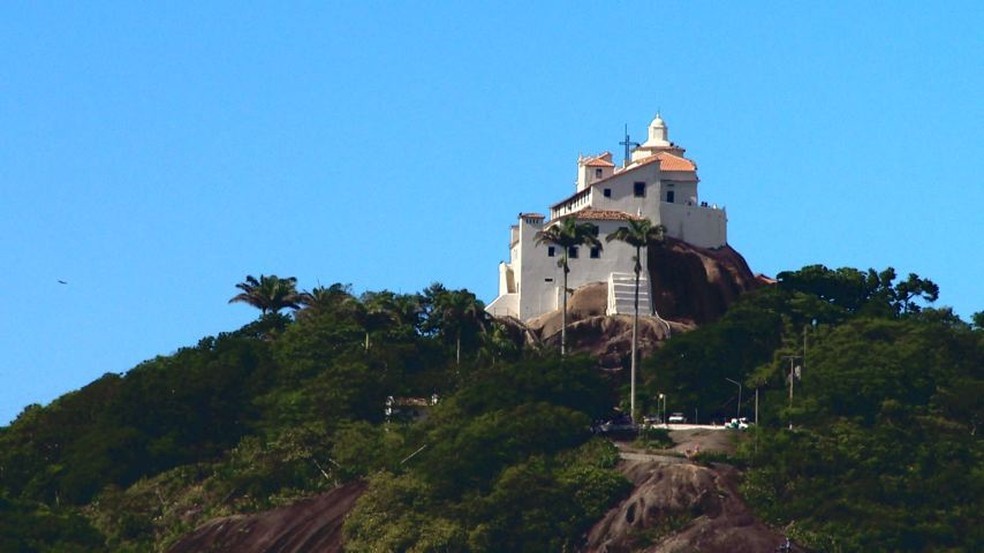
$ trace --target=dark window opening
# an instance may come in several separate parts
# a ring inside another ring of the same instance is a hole
[[[590,257],[596,259],[600,257],[601,249],[600,247],[592,247],[590,250]]]
[[[666,194],[666,201],[669,203],[674,203],[675,197],[675,193],[673,190],[669,190]]]
[[[555,247],[553,246],[548,246],[548,248],[547,253],[548,257],[554,257],[555,255]]]
[[[595,178],[601,178],[602,176],[602,169],[598,168],[596,168],[595,171]]]
[[[552,282],[555,280],[552,278],[545,278],[544,281],[547,282]]]
[[[568,249],[568,257],[572,259],[574,259],[578,258],[578,247],[574,246],[573,246]]]
[[[605,188],[603,191],[604,198],[605,197],[610,198],[612,193],[611,189],[609,188]]]
[[[643,182],[634,182],[634,197],[645,197],[645,190],[646,184]]]

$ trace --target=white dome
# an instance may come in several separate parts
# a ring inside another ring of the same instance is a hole
[[[648,139],[645,145],[652,146],[669,146],[670,144],[668,137],[668,130],[666,125],[658,112],[650,124],[649,128]]]

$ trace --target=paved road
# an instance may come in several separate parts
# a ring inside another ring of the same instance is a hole
[[[675,464],[692,462],[687,456],[700,450],[719,451],[728,451],[731,440],[729,434],[725,432],[719,433],[715,431],[728,431],[725,427],[721,426],[686,424],[672,424],[658,427],[666,428],[671,432],[670,437],[677,443],[671,448],[662,452],[650,453],[635,449],[627,442],[615,442],[621,458],[626,460]],[[666,454],[677,451],[678,455]]]
[[[708,425],[686,424],[681,424],[671,423],[667,425],[658,424],[660,425],[654,425],[655,428],[666,428],[670,430],[693,430],[697,429],[716,430],[727,430],[723,425]]]

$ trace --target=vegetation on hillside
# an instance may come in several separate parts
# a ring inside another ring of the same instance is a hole
[[[628,399],[626,375],[604,376],[590,359],[527,349],[502,323],[488,319],[475,295],[436,284],[419,293],[368,292],[358,296],[341,283],[300,292],[294,279],[262,275],[239,284],[235,300],[262,311],[255,322],[141,364],[124,374],[111,373],[45,406],[29,405],[11,425],[0,429],[0,551],[156,551],[211,517],[268,509],[358,478],[370,484],[345,527],[349,551],[573,551],[588,528],[627,491],[627,482],[613,470],[618,452],[590,432],[591,423]],[[749,431],[740,453],[747,468],[743,491],[764,519],[817,551],[972,551],[984,538],[976,522],[984,494],[984,455],[979,438],[984,392],[984,313],[965,323],[948,310],[925,307],[939,295],[935,284],[914,274],[901,281],[893,271],[811,268],[780,274],[778,284],[744,296],[719,321],[670,340],[643,364],[641,404],[654,413],[658,394],[666,395],[669,409],[706,421],[753,415],[756,396],[760,424]],[[743,384],[740,407],[736,386],[726,379]]]
[[[984,534],[975,520],[984,509],[984,453],[978,432],[984,415],[984,331],[976,314],[974,326],[961,321],[949,310],[924,307],[939,295],[935,283],[912,274],[900,281],[891,268],[880,272],[812,266],[778,275],[779,284],[745,296],[717,323],[675,338],[647,361],[647,398],[667,393],[669,409],[697,415],[701,422],[728,420],[738,415],[737,388],[727,378],[744,384],[740,415],[754,419],[756,397],[760,424],[744,443],[743,458],[749,466],[743,491],[766,521],[784,528],[797,541],[818,551],[975,551],[984,540]]]
[[[248,277],[232,301],[243,301],[262,310],[259,319],[236,331],[202,339],[197,345],[143,363],[124,374],[111,373],[45,407],[29,405],[10,426],[0,429],[0,498],[5,512],[41,517],[52,536],[78,534],[82,550],[92,550],[90,534],[102,533],[109,549],[120,550],[127,544],[148,544],[167,539],[212,514],[261,508],[325,488],[341,477],[327,459],[336,433],[352,421],[381,424],[385,396],[446,394],[456,386],[448,345],[459,341],[474,353],[481,344],[479,324],[462,323],[459,329],[440,324],[435,305],[445,302],[444,296],[461,293],[437,285],[420,294],[401,295],[383,291],[357,297],[343,284],[299,294],[292,278]],[[3,532],[4,537],[21,540],[25,551],[48,550],[44,544],[24,531]],[[368,350],[366,335],[387,346]],[[386,325],[365,314],[385,312]],[[279,313],[283,308],[300,309],[294,318]]]

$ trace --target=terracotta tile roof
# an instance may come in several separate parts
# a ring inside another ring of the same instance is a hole
[[[520,213],[519,216],[521,218],[537,218],[542,219],[546,217],[542,214],[533,212],[528,212],[530,213]]]
[[[579,220],[630,220],[639,219],[639,217],[622,211],[614,210],[603,210],[587,207],[578,211],[557,217],[558,220],[568,217],[574,217]]]
[[[691,160],[666,152],[658,152],[652,156],[637,161],[629,165],[626,169],[630,169],[652,163],[659,159],[660,167],[662,171],[680,171],[689,172],[696,171],[696,165]]]
[[[583,165],[590,167],[613,167],[616,165],[612,162],[598,157],[588,161]]]
[[[696,171],[696,166],[691,160],[665,152],[660,152],[655,155],[661,160],[661,170],[668,171]]]

